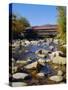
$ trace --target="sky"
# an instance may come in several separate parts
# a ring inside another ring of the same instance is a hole
[[[57,20],[57,13],[56,6],[42,5],[26,4],[16,3],[15,3],[13,4],[12,5],[12,12],[18,16],[23,16],[24,17],[30,22],[31,26],[45,25],[48,24],[56,24]]]

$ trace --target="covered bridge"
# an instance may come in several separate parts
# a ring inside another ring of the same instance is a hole
[[[37,36],[42,38],[48,36],[55,36],[57,33],[57,25],[45,25],[41,26],[34,26],[26,28],[25,32],[23,33],[27,34],[26,33],[30,35],[28,36],[30,36],[37,35],[33,37],[36,37]]]

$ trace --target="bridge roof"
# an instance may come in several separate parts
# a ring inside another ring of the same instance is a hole
[[[48,25],[50,24],[46,25],[38,26],[34,26],[27,28],[27,29],[40,30],[48,30],[49,28],[49,30],[56,29],[57,29],[57,25]]]
[[[42,30],[53,29],[57,29],[57,25],[44,25],[42,26],[36,26],[32,27],[32,29],[37,30]]]

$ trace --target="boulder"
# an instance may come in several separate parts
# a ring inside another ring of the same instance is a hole
[[[25,44],[28,45],[31,43],[27,40],[25,40]]]
[[[39,64],[44,65],[45,65],[45,60],[42,58],[41,58],[38,60]]]
[[[38,43],[38,41],[31,41],[31,45],[37,45]]]
[[[17,66],[12,66],[12,74],[16,72],[18,68]]]
[[[49,46],[49,49],[52,50],[54,49],[54,46]]]
[[[50,62],[52,60],[48,59],[44,62]]]
[[[37,62],[38,61],[34,62],[25,66],[24,68],[29,69],[36,68],[37,66]]]
[[[57,73],[58,76],[59,74],[61,77],[63,73],[60,69]]]
[[[37,73],[36,76],[39,77],[44,77],[45,76],[44,73],[40,72],[41,73]]]
[[[54,57],[59,56],[60,53],[63,54],[61,51],[54,51],[56,52],[51,52],[53,53],[49,54],[50,59],[52,60]]]
[[[48,52],[48,50],[40,49],[38,50],[34,53],[38,55],[36,56],[42,57],[42,58],[46,56],[47,56]]]
[[[16,79],[23,79],[27,76],[29,75],[25,73],[15,73],[14,75],[13,73],[13,78]]]
[[[27,84],[23,82],[14,82],[13,81],[12,86],[15,87],[27,86]]]
[[[56,82],[59,82],[63,80],[63,77],[58,75],[54,75],[56,76],[51,76],[49,79]]]
[[[16,64],[21,64],[22,65],[27,64],[27,61],[22,60],[18,60],[17,59]]]
[[[53,58],[52,63],[59,64],[63,65],[66,64],[66,58],[59,56],[57,56]]]
[[[58,44],[58,39],[54,39],[53,43],[54,42],[56,44]]]

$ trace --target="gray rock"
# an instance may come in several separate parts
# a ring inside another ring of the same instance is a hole
[[[17,59],[16,64],[21,64],[22,65],[27,64],[28,61],[22,60],[18,60]]]
[[[34,62],[25,66],[24,68],[29,69],[36,68],[37,66],[37,62],[38,61]]]
[[[18,69],[17,66],[12,66],[12,73],[15,73],[17,70]]]
[[[63,73],[60,69],[57,74],[58,75],[60,75],[60,77]]]
[[[23,82],[14,82],[13,81],[12,86],[15,87],[27,86],[27,84]]]
[[[59,64],[63,65],[66,64],[66,58],[58,56],[57,56],[53,58],[52,63]]]
[[[38,50],[34,53],[38,56],[43,58],[43,57],[47,56],[48,52],[48,50],[40,49]]]
[[[44,77],[45,76],[44,73],[40,72],[39,74],[38,72],[36,76],[39,77]]]
[[[58,75],[54,75],[56,76],[51,76],[49,79],[56,82],[59,82],[63,80],[63,77]]]
[[[25,73],[15,73],[14,75],[13,73],[13,78],[16,79],[23,79],[27,76],[29,75]]]
[[[42,58],[41,58],[38,60],[39,64],[44,65],[45,65],[45,60]]]

